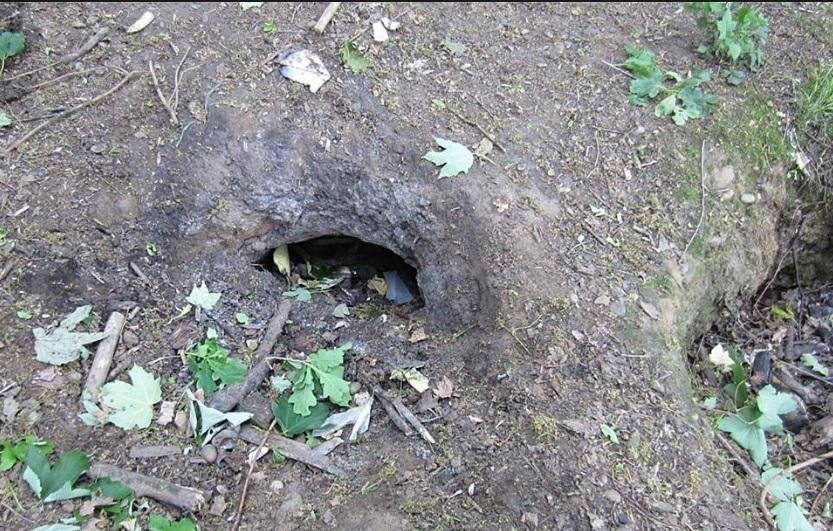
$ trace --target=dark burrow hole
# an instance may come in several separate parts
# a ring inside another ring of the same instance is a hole
[[[366,242],[354,237],[342,235],[327,235],[287,244],[291,269],[291,284],[300,288],[305,288],[312,292],[328,291],[340,302],[352,305],[368,302],[404,305],[410,309],[420,308],[424,304],[417,280],[417,269],[408,263],[403,258],[387,248]],[[259,264],[275,275],[282,278],[273,259],[273,249]]]

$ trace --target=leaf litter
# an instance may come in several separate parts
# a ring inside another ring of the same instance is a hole
[[[89,317],[92,307],[89,305],[77,307],[74,311],[65,317],[57,327],[48,333],[42,328],[34,328],[36,359],[41,362],[56,365],[64,365],[82,357],[86,359],[90,354],[85,345],[97,342],[106,337],[104,332],[87,333],[73,331],[81,322]]]

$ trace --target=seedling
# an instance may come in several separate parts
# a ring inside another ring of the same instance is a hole
[[[712,43],[697,48],[700,53],[710,53],[720,58],[727,58],[733,63],[745,61],[751,70],[756,70],[763,62],[764,55],[762,49],[768,34],[768,21],[756,8],[749,6],[740,6],[731,2],[690,2],[685,5],[688,10],[698,15],[697,24],[703,29],[711,33]]]
[[[197,386],[205,392],[206,396],[210,396],[217,390],[219,385],[232,385],[245,379],[248,367],[238,359],[228,357],[228,350],[219,345],[216,338],[204,339],[193,351],[189,352],[186,356],[189,369],[196,379]]]
[[[624,65],[635,77],[630,84],[629,104],[640,107],[646,106],[648,102],[662,95],[664,96],[655,107],[655,117],[670,116],[676,125],[683,125],[690,119],[702,118],[708,115],[710,108],[717,103],[717,96],[705,94],[700,85],[710,80],[710,71],[698,69],[685,78],[673,71],[661,72],[655,64],[655,54],[649,51],[642,51],[632,48],[626,48],[629,56]]]

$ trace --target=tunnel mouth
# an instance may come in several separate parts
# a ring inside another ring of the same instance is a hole
[[[342,234],[326,234],[285,244],[291,266],[289,278],[290,287],[302,288],[312,292],[331,292],[341,301],[349,305],[358,305],[365,303],[398,306],[415,311],[425,305],[418,279],[419,271],[401,256],[386,247],[367,242],[359,238]],[[283,278],[273,258],[274,248],[259,263],[273,274]]]

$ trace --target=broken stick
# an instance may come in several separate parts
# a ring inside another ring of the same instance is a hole
[[[104,331],[107,335],[98,345],[85,385],[85,390],[89,391],[93,401],[98,402],[101,387],[107,379],[112,363],[114,354],[120,337],[125,324],[125,316],[117,311],[110,314],[106,323]]]
[[[102,28],[93,35],[79,48],[75,51],[62,56],[58,61],[62,63],[69,63],[77,59],[91,51],[109,32],[109,28]]]
[[[314,30],[319,33],[323,33],[326,27],[334,16],[339,7],[342,2],[330,2],[325,9],[314,26]]]
[[[276,449],[285,457],[311,466],[338,477],[343,477],[344,473],[340,468],[333,464],[327,456],[318,453],[308,447],[304,444],[282,436],[274,434],[270,434],[266,440],[266,445],[272,449]],[[243,426],[240,431],[239,438],[252,444],[260,444],[264,437],[263,432],[247,426]]]
[[[373,395],[377,397],[382,405],[385,409],[394,425],[399,429],[407,436],[411,436],[414,432],[400,415],[390,399],[378,388],[373,388]]]
[[[241,495],[232,527],[232,531],[237,531],[239,528],[248,490],[248,486],[253,472],[257,462],[257,458],[264,447],[270,435],[276,424],[276,419],[274,419],[269,426],[258,446],[257,450],[250,458],[250,462],[243,486]]]
[[[263,339],[254,354],[253,359],[258,361],[247,375],[244,381],[230,386],[215,393],[210,401],[209,406],[222,412],[228,412],[235,408],[245,397],[259,386],[271,371],[267,358],[271,352],[288,318],[291,305],[290,300],[284,300],[280,304],[269,324]]]
[[[175,484],[168,481],[122,469],[115,466],[104,464],[94,464],[90,469],[87,474],[94,479],[106,477],[123,483],[133,490],[135,497],[148,497],[169,504],[187,511],[194,512],[199,511],[205,502],[205,494],[200,490]]]

